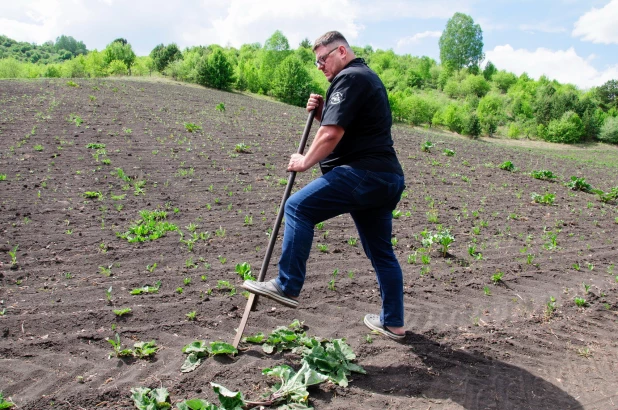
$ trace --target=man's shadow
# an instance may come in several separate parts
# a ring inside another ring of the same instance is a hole
[[[368,375],[362,376],[356,375],[353,385],[362,389],[382,394],[450,400],[469,410],[494,409],[553,409],[568,410],[583,409],[582,405],[574,398],[555,385],[519,367],[486,357],[481,354],[456,350],[431,340],[422,335],[408,333],[402,347],[410,349],[410,353],[419,357],[423,361],[423,366],[408,364],[403,360],[401,365],[381,367],[377,366],[364,366]]]

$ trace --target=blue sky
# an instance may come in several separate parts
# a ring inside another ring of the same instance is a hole
[[[89,49],[100,49],[117,37],[127,38],[138,55],[147,55],[156,44],[176,42],[180,47],[214,44],[238,46],[244,43],[263,42],[277,29],[282,30],[294,49],[303,38],[314,39],[328,30],[340,30],[352,45],[360,46],[370,45],[375,49],[392,49],[398,54],[427,55],[439,61],[439,38],[449,18],[457,11],[470,15],[483,29],[486,59],[491,61],[499,68],[519,74],[525,71],[535,79],[544,74],[563,83],[572,83],[584,89],[618,78],[618,0],[382,0],[337,0],[308,2],[301,0],[181,0],[174,2],[154,0],[22,0],[0,2],[0,33],[21,41],[41,43],[65,33],[85,42]]]

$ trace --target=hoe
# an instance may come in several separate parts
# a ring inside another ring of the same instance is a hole
[[[284,214],[284,207],[287,200],[290,195],[296,176],[296,172],[291,172],[289,176],[286,188],[282,198],[277,217],[271,234],[268,246],[261,268],[259,275],[257,279],[260,282],[264,281],[273,251],[278,233]],[[237,348],[242,337],[251,311],[254,310],[258,300],[258,296],[250,293],[245,310],[232,345]],[[315,114],[315,111],[310,111],[301,140],[298,150],[298,154],[303,154],[308,137]]]

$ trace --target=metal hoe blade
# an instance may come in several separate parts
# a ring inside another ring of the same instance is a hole
[[[289,197],[296,177],[296,171],[290,173],[285,191],[281,202],[276,220],[271,234],[269,243],[261,268],[260,273],[257,279],[258,282],[263,282],[269,265],[283,217],[285,203]],[[246,305],[245,310],[232,345],[237,348],[243,335],[250,313],[254,308],[257,303],[258,297],[251,292]],[[298,154],[303,154],[308,137],[315,114],[315,109],[309,113],[309,114],[301,140],[298,150]]]

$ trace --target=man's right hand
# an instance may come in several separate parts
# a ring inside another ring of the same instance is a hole
[[[324,104],[324,100],[322,95],[317,94],[311,94],[309,98],[306,106],[307,112],[312,112],[310,111],[315,110],[315,117],[317,120],[321,120],[322,112]]]

